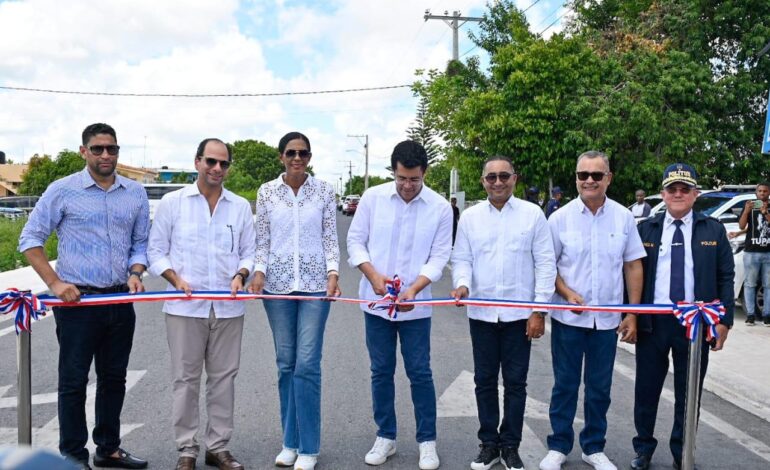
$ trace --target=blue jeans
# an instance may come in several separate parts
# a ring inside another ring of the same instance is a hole
[[[60,428],[59,450],[62,454],[86,463],[89,458],[89,452],[85,447],[88,440],[85,405],[89,371],[93,359],[96,374],[95,423],[92,435],[97,455],[107,457],[120,447],[120,417],[125,395],[125,383],[135,326],[135,315],[132,303],[112,305],[83,307],[57,307],[53,308],[59,347],[58,380],[58,408]]]
[[[321,422],[320,412],[321,392],[321,361],[324,330],[331,303],[322,301],[282,300],[262,300],[273,335],[278,373],[278,383],[284,447],[297,450],[301,455],[318,455],[320,448],[320,438]],[[322,298],[326,293],[306,293],[294,292],[289,295],[317,296]]]
[[[371,364],[371,384],[374,420],[378,427],[377,436],[395,440],[397,433],[397,426],[395,408],[395,392],[394,377],[396,365],[396,356],[397,338],[400,337],[402,356],[406,373],[411,385],[411,396],[414,408],[417,442],[432,441],[436,439],[436,402],[435,391],[430,364],[430,341],[431,319],[427,318],[404,321],[390,321],[374,315],[365,313],[366,342]]]
[[[744,268],[745,272],[744,291],[744,299],[745,309],[748,316],[755,316],[756,304],[756,295],[758,283],[761,274],[762,287],[764,288],[765,296],[770,290],[770,252],[763,253],[759,252],[744,252]],[[770,303],[764,301],[762,316],[770,316]]]
[[[498,447],[513,447],[518,448],[521,441],[527,392],[526,388],[530,357],[531,343],[526,335],[527,320],[494,323],[469,319],[473,352],[475,392],[480,426],[478,433],[478,437],[482,444]],[[500,417],[498,390],[498,379],[501,368],[504,387],[503,419],[501,424]]]
[[[579,436],[580,445],[584,453],[588,455],[603,451],[606,441],[607,420],[606,416],[611,400],[610,396],[617,338],[616,329],[602,330],[571,326],[552,319],[552,333],[551,344],[554,381],[549,412],[553,433],[547,437],[548,448],[566,454],[571,452],[574,441],[573,421],[575,417],[582,370],[584,369],[584,407],[585,425]]]

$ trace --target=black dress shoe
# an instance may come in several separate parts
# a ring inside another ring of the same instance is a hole
[[[147,461],[133,456],[122,449],[118,449],[118,457],[103,457],[95,455],[93,459],[94,466],[99,467],[123,468],[130,469],[143,469],[147,467],[148,463]]]
[[[651,457],[643,454],[637,454],[636,458],[633,459],[631,463],[631,470],[647,470],[650,465]]]

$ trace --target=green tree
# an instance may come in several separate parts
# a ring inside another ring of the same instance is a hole
[[[435,139],[436,132],[428,121],[427,110],[427,101],[425,97],[420,97],[414,124],[407,129],[407,138],[421,144],[425,148],[429,161],[430,165],[440,160],[442,156],[440,147],[436,144]]]
[[[251,200],[255,199],[259,186],[278,177],[285,170],[280,160],[278,149],[263,142],[251,139],[237,141],[230,145],[232,152],[233,164],[224,185],[230,190]],[[307,172],[312,175],[314,170],[308,165]]]
[[[56,160],[47,155],[40,156],[36,154],[30,159],[28,169],[24,174],[22,180],[19,190],[19,195],[41,195],[52,182],[63,177],[81,170],[85,167],[85,161],[78,152],[63,150],[57,155]]]
[[[440,160],[429,165],[425,175],[424,181],[426,185],[438,193],[447,196],[449,192],[450,180],[451,166],[447,160]]]
[[[355,175],[346,184],[344,190],[344,195],[354,194],[355,195],[362,195],[364,191],[364,176]],[[374,175],[369,175],[369,188],[394,180],[390,177],[382,177]]]

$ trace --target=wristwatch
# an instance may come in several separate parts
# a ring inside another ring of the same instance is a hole
[[[233,277],[232,279],[235,279],[235,277],[239,276],[242,278],[242,282],[245,283],[247,278],[248,277],[241,272],[239,270]]]
[[[130,271],[129,273],[129,277],[132,276],[137,276],[137,277],[141,282],[143,274],[144,273],[137,271]]]

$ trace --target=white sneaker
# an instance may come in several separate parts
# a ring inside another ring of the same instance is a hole
[[[422,470],[435,470],[439,468],[440,462],[436,450],[436,441],[426,441],[419,444],[420,455],[419,464],[419,468]]]
[[[369,452],[365,455],[365,463],[369,465],[380,465],[386,462],[387,458],[395,454],[396,452],[396,440],[387,439],[382,437],[377,437],[373,446]]]
[[[590,465],[594,467],[595,470],[617,470],[617,468],[603,452],[598,452],[590,455],[582,454],[582,460]]]
[[[562,464],[566,462],[567,456],[560,452],[553,450],[549,450],[548,454],[544,458],[539,465],[540,470],[561,470]]]
[[[294,465],[296,460],[298,456],[297,451],[293,449],[289,449],[284,447],[278,455],[275,460],[275,465],[279,467],[290,467]]]
[[[308,455],[299,455],[294,465],[294,470],[314,470],[315,466],[317,462],[317,457]]]

